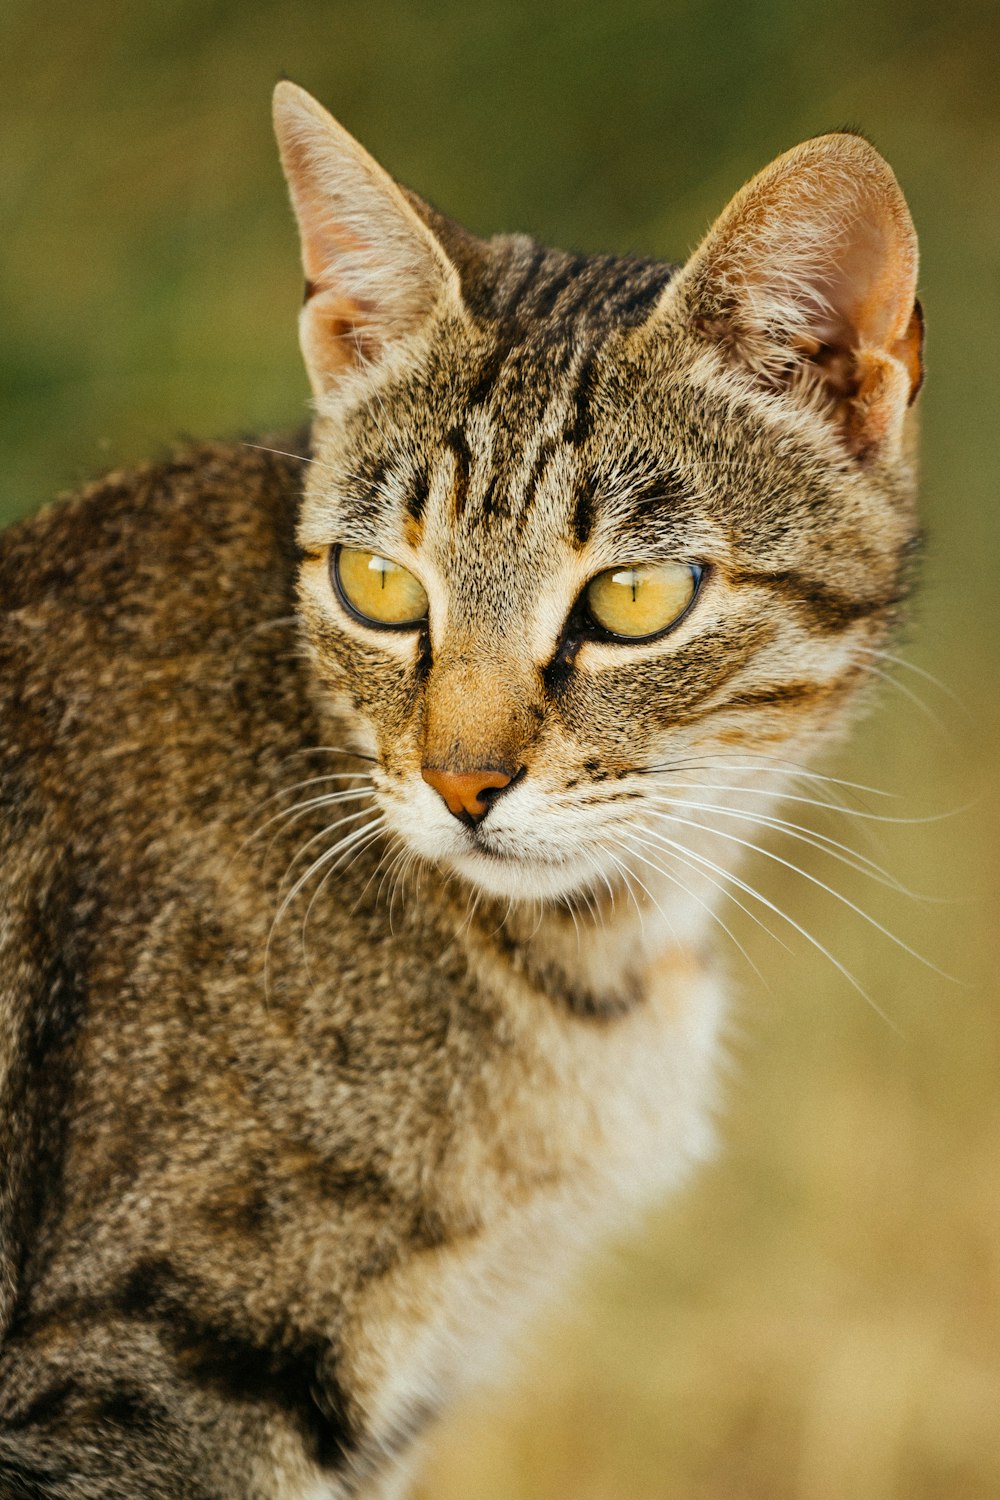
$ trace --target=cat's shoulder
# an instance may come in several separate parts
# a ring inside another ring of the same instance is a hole
[[[123,606],[155,613],[158,600],[195,594],[208,602],[226,592],[225,575],[231,569],[239,579],[256,570],[273,572],[276,564],[294,567],[294,529],[305,452],[299,443],[285,442],[286,452],[247,442],[189,445],[157,463],[130,470],[112,472],[0,532],[0,619],[6,627],[26,610],[52,608],[73,609],[93,618],[104,616]]]
[[[291,723],[299,712],[294,682],[262,680],[261,661],[288,660],[289,634],[294,628],[295,528],[304,464],[287,442],[288,454],[243,443],[191,445],[158,464],[106,476],[0,533],[0,790],[7,794],[13,780],[42,779],[45,766],[58,767],[48,800],[73,783],[100,780],[105,766],[126,753],[167,756],[174,741],[218,758],[234,736],[251,734],[270,718]],[[231,688],[236,679],[253,685],[238,703]]]

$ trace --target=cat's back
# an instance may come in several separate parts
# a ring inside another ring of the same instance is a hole
[[[280,716],[286,695],[278,682],[248,696],[246,659],[257,657],[261,635],[270,629],[268,657],[282,628],[286,649],[291,641],[295,509],[300,461],[242,446],[210,445],[130,474],[114,474],[0,534],[0,791],[8,840],[25,837],[17,811],[26,796],[40,803],[51,820],[61,809],[77,835],[92,821],[106,829],[112,809],[154,816],[167,800],[185,802],[223,761],[240,755],[247,718]]]
[[[56,711],[72,712],[74,750],[91,707],[106,736],[118,735],[104,709],[146,692],[153,703],[160,678],[200,658],[206,665],[228,638],[266,621],[283,607],[290,612],[294,567],[294,529],[301,460],[243,445],[212,444],[130,473],[114,473],[0,534],[0,643],[3,651],[1,736],[5,749],[14,730],[46,729],[45,745],[54,750],[63,740]]]
[[[239,808],[297,743],[305,722],[293,636],[294,533],[301,462],[241,445],[210,445],[130,474],[114,474],[0,534],[0,1328],[29,1224],[34,1235],[41,1206],[31,1188],[61,1156],[74,1051],[95,990],[113,995],[119,977],[102,969],[134,965],[158,919],[196,867],[199,831],[239,824]]]

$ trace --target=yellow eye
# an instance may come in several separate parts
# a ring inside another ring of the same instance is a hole
[[[419,582],[408,570],[373,552],[339,546],[335,551],[333,561],[333,579],[339,596],[350,612],[368,624],[393,628],[413,627],[427,618],[428,596]]]
[[[703,571],[699,565],[672,561],[610,569],[596,576],[587,587],[585,597],[587,607],[595,623],[612,634],[630,640],[641,640],[661,633],[677,622],[693,602]]]

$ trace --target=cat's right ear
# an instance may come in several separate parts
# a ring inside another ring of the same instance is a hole
[[[300,343],[313,391],[317,398],[329,393],[348,370],[375,371],[437,311],[449,303],[461,307],[459,275],[431,230],[423,222],[396,183],[306,91],[285,80],[274,89],[274,122],[283,166],[299,228],[307,292],[300,319]]]

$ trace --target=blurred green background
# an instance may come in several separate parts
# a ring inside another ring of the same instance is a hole
[[[569,246],[683,256],[746,176],[802,137],[850,123],[864,127],[896,168],[921,232],[929,372],[922,408],[928,553],[915,617],[877,712],[833,770],[893,792],[871,805],[902,817],[951,816],[883,831],[880,857],[937,903],[902,901],[813,859],[811,868],[961,981],[945,981],[807,882],[762,861],[752,877],[860,976],[882,1016],[794,933],[790,953],[741,928],[770,989],[733,953],[738,994],[721,1156],[682,1197],[595,1265],[566,1308],[533,1336],[512,1377],[441,1429],[425,1460],[424,1500],[784,1500],[995,1500],[1000,1494],[1000,1023],[994,977],[1000,929],[996,816],[1000,278],[1000,13],[995,3],[853,0],[844,3],[594,0],[484,5],[296,0],[163,0],[160,4],[5,0],[0,23],[0,382],[0,520],[9,520],[109,465],[157,455],[177,436],[275,432],[302,420],[306,390],[293,333],[300,289],[296,245],[269,130],[269,91],[280,74],[305,84],[396,174],[479,232],[521,228]]]

